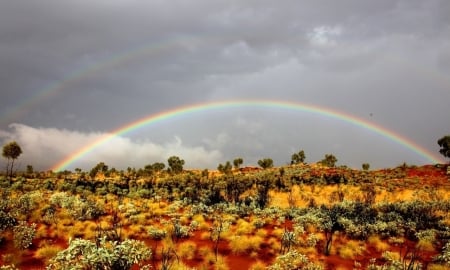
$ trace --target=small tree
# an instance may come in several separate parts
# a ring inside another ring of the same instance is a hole
[[[450,135],[446,135],[438,140],[437,142],[441,149],[438,151],[445,157],[450,158]]]
[[[305,155],[304,150],[302,150],[297,153],[292,154],[291,159],[291,163],[292,165],[295,164],[303,163],[305,159]]]
[[[236,169],[239,169],[240,167],[243,163],[243,159],[239,157],[240,158],[237,158],[233,160],[233,164]]]
[[[258,160],[258,164],[261,168],[265,169],[273,167],[273,160],[270,158],[265,158],[261,160]]]
[[[328,167],[335,167],[336,161],[337,163],[337,158],[332,154],[326,154],[323,160],[320,161],[321,164]]]
[[[183,166],[185,163],[185,161],[181,159],[177,156],[172,156],[168,158],[168,163],[169,169],[168,167],[169,172],[177,174],[177,173],[181,173],[183,170]]]
[[[362,164],[362,168],[364,171],[368,171],[370,167],[370,164],[368,163],[364,163]]]
[[[12,178],[13,174],[14,162],[22,153],[22,150],[18,143],[14,141],[11,142],[3,146],[3,149],[2,156],[6,158],[7,159],[6,174],[7,177]]]
[[[230,162],[228,161],[224,164],[219,164],[217,168],[221,173],[226,174],[231,174],[232,170],[232,166]]]

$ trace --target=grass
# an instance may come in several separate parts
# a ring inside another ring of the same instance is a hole
[[[233,253],[238,254],[242,254],[254,251],[259,251],[261,243],[262,244],[264,240],[261,236],[236,235],[236,236],[231,238],[229,245]]]
[[[376,249],[376,251],[381,252],[387,251],[390,247],[390,245],[382,240],[381,240],[379,236],[373,235],[369,237],[367,241],[368,244]]]
[[[62,250],[62,248],[58,246],[49,244],[48,242],[41,247],[38,248],[35,253],[34,257],[43,261],[47,264],[49,260],[55,256],[58,252]]]
[[[191,260],[195,257],[195,253],[197,249],[197,245],[195,242],[191,241],[181,242],[177,247],[177,253],[180,258],[184,259]]]
[[[345,259],[349,259],[353,260],[358,256],[362,255],[364,250],[360,242],[354,240],[350,240],[345,242],[342,246],[338,248],[338,253],[341,258]]]
[[[264,262],[257,260],[259,261],[257,261],[250,266],[250,270],[265,270],[267,266]]]

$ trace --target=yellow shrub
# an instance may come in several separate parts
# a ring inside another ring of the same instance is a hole
[[[235,234],[239,235],[250,234],[252,233],[254,228],[252,224],[242,219],[239,219],[237,222],[236,227]]]
[[[209,240],[210,238],[210,234],[211,236],[210,232],[202,232],[200,236],[200,239],[205,240]]]
[[[355,259],[355,257],[363,254],[363,249],[358,241],[350,240],[344,244],[344,245],[339,248],[338,253],[341,258],[348,259]]]
[[[430,240],[420,239],[416,246],[419,250],[430,252],[434,252],[435,250],[435,248],[433,244]]]
[[[205,263],[209,265],[209,264],[213,264],[215,261],[215,255],[214,253],[209,247],[205,246],[199,248],[199,254]]]
[[[267,242],[271,250],[272,255],[273,254],[277,254],[280,251],[281,247],[281,243],[279,239],[274,237],[270,237],[272,238],[269,238],[268,242]]]
[[[439,264],[429,264],[427,268],[429,270],[450,270],[450,266],[443,265]]]
[[[267,237],[268,233],[266,229],[258,229],[255,234],[256,235],[263,238]]]
[[[261,261],[257,261],[250,266],[250,270],[265,270],[267,266],[266,265],[266,264]]]
[[[246,235],[242,236],[236,236],[231,239],[229,243],[229,245],[233,253],[238,254],[246,253],[247,252],[258,251],[260,248],[260,246],[263,242],[263,238],[259,236],[249,236]]]
[[[187,241],[178,245],[177,250],[177,254],[178,254],[180,258],[185,259],[191,260],[192,259],[195,257],[195,253],[197,246],[195,242],[191,241]]]
[[[49,260],[55,256],[58,252],[62,250],[62,248],[58,246],[54,245],[46,244],[45,245],[37,249],[34,256],[38,259],[39,259],[45,262],[45,264],[47,264]]]
[[[373,235],[374,236],[370,236],[367,241],[370,245],[374,247],[378,252],[382,252],[388,250],[390,246],[389,244],[383,241],[377,236]]]

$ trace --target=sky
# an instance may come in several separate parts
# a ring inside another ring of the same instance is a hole
[[[307,163],[317,162],[327,154],[336,155],[339,164],[360,169],[362,163],[369,163],[372,168],[394,167],[404,163],[420,165],[434,162],[412,149],[414,144],[434,156],[434,161],[447,162],[439,153],[438,139],[450,133],[450,1],[444,0],[353,0],[283,1],[255,0],[147,0],[64,0],[0,0],[0,143],[16,140],[24,151],[17,162],[22,170],[29,164],[38,170],[52,169],[82,149],[87,150],[66,165],[65,169],[81,168],[87,170],[102,162],[119,169],[130,167],[140,168],[155,162],[165,162],[173,154],[185,160],[185,168],[216,168],[218,164],[242,156],[245,166],[256,166],[259,159],[271,157],[276,165],[288,164],[293,153],[304,149]],[[288,102],[342,113],[380,127],[409,141],[409,146],[359,124],[311,111],[261,106],[239,106],[200,110],[190,113],[180,113],[114,136],[112,132],[143,118],[189,106],[219,102],[250,100]],[[90,148],[105,136],[112,138]]]

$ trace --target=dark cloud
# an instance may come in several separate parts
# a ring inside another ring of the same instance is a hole
[[[102,0],[98,1],[15,0],[0,2],[0,76],[2,96],[0,100],[0,129],[9,136],[25,131],[68,130],[86,135],[96,132],[103,133],[145,116],[190,104],[228,99],[260,98],[309,103],[341,111],[370,120],[407,137],[431,152],[437,152],[436,140],[450,131],[448,124],[450,92],[449,68],[450,28],[449,2],[444,0],[420,1],[393,0],[371,1],[348,0],[342,1],[211,1],[207,0],[145,1]],[[374,150],[372,158],[361,154],[352,144],[359,139],[342,136],[340,129],[325,121],[314,133],[303,132],[301,137],[281,118],[276,118],[277,126],[269,122],[270,117],[251,114],[226,116],[220,121],[206,117],[199,125],[193,118],[177,124],[177,128],[164,127],[149,134],[134,134],[130,145],[146,138],[159,145],[169,145],[176,134],[188,147],[202,147],[208,151],[219,151],[222,158],[231,158],[243,150],[251,163],[261,155],[275,156],[281,164],[298,146],[310,151],[312,160],[319,159],[325,153],[335,151],[340,153],[346,163],[357,164],[369,160],[379,166],[395,165],[403,159],[389,150],[393,146],[386,141],[388,155],[396,157],[387,158],[379,150],[381,145],[370,146],[367,152]],[[424,162],[413,153],[394,150],[404,155],[403,160],[409,162]],[[11,129],[10,123],[22,123]]]

